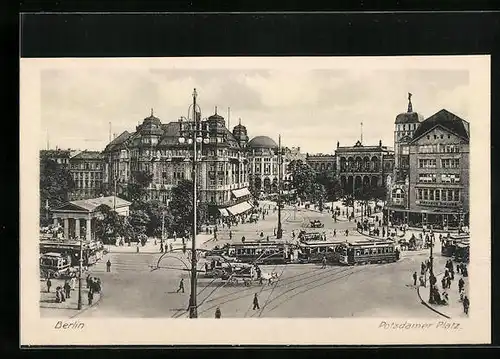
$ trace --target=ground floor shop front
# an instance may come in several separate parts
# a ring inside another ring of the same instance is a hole
[[[425,209],[419,210],[413,210],[395,207],[386,207],[384,210],[384,221],[393,225],[406,224],[411,227],[423,228],[432,226],[433,229],[451,230],[469,226],[469,211],[451,210],[429,210]]]

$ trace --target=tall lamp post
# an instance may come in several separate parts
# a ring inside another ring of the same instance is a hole
[[[181,128],[180,131],[179,143],[184,144],[186,141],[188,145],[193,145],[192,171],[193,191],[193,213],[191,257],[191,290],[189,304],[189,318],[197,318],[197,281],[197,267],[196,244],[197,222],[197,176],[198,148],[197,144],[199,144],[201,149],[201,143],[209,144],[208,133],[208,129],[202,129],[200,119],[201,119],[201,108],[199,112],[200,116],[198,116],[197,110],[199,107],[196,103],[197,93],[195,88],[192,95],[193,96],[192,113],[192,120],[187,123],[187,128]]]
[[[278,148],[278,220],[276,238],[281,240],[282,236],[282,232],[281,213],[281,189],[282,177],[281,179],[282,173],[282,158],[281,139],[281,135],[279,135]]]
[[[80,238],[80,244],[79,263],[79,268],[78,287],[78,300],[77,309],[80,310],[82,309],[82,279],[83,259],[83,240],[84,239]]]

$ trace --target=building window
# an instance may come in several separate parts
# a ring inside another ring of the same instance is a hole
[[[436,190],[435,191],[435,199],[436,201],[440,201],[440,195],[441,191],[438,189]]]
[[[419,168],[436,168],[436,159],[419,159]]]
[[[456,159],[443,159],[441,160],[441,164],[442,168],[459,168],[460,164],[460,162],[458,158],[454,158]]]
[[[460,175],[458,174],[442,174],[441,177],[441,182],[446,183],[459,183],[460,181]]]
[[[419,175],[419,182],[428,183],[432,183],[436,182],[436,174],[422,173],[420,174]]]

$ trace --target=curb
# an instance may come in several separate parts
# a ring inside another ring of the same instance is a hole
[[[420,300],[422,305],[423,305],[434,312],[448,319],[451,319],[451,317],[439,311],[430,305],[422,299],[420,292],[420,287],[419,285],[416,289],[417,294]],[[444,273],[442,272],[438,274],[437,273],[436,278],[440,275]]]
[[[103,296],[103,295],[102,291],[99,295],[99,299],[97,301],[93,302],[93,304],[77,312],[77,313],[70,317],[70,318],[74,318],[78,316],[83,313],[99,304]]]

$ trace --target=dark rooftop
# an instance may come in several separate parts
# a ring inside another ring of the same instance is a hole
[[[441,126],[449,131],[462,138],[469,141],[469,126],[468,122],[464,120],[452,113],[444,109],[442,109],[422,122],[415,132],[413,138],[412,142],[416,140],[437,126]]]

